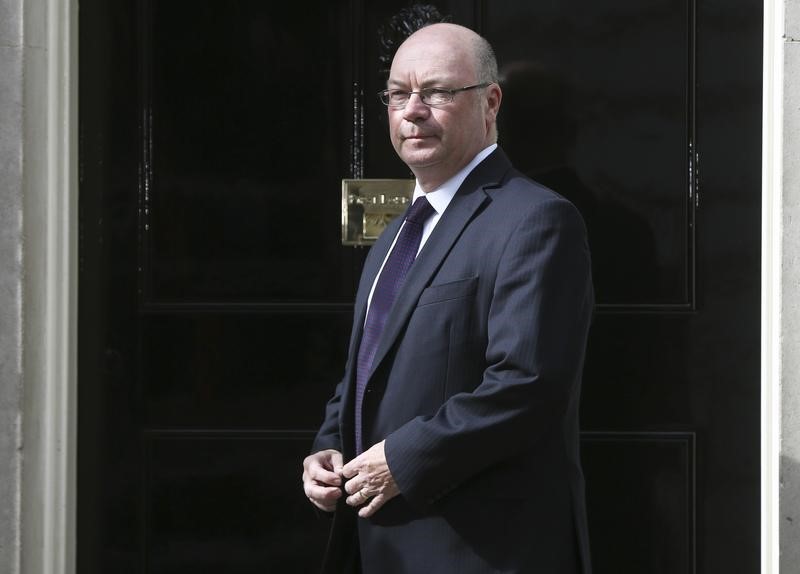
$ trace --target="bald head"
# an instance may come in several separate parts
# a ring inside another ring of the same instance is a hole
[[[468,50],[477,83],[497,83],[499,75],[496,57],[493,49],[487,40],[469,28],[451,23],[436,23],[424,27],[411,34],[406,41],[429,41],[432,37],[462,48]]]
[[[443,22],[425,27],[408,37],[398,49],[393,60],[387,86],[389,90],[408,95],[407,103],[389,107],[390,138],[399,156],[413,171],[424,191],[435,189],[465,166],[482,150],[496,141],[496,116],[501,100],[501,91],[497,82],[497,65],[491,48],[485,40],[468,28]],[[431,91],[450,95],[443,101],[431,101],[427,96]]]

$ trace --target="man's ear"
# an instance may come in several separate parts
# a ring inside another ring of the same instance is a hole
[[[496,120],[502,98],[502,91],[500,87],[497,83],[493,83],[486,88],[487,114],[487,119]]]

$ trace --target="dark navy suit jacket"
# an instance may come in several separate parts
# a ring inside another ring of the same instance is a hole
[[[499,147],[468,175],[413,264],[391,312],[376,353],[363,408],[365,446],[384,440],[388,464],[401,492],[369,519],[361,519],[341,501],[334,517],[325,569],[338,574],[348,571],[354,558],[365,574],[465,574],[508,573],[565,574],[590,572],[583,478],[579,460],[578,406],[585,347],[593,306],[590,259],[583,220],[571,203],[516,171]],[[381,236],[367,257],[355,304],[354,324],[345,375],[327,406],[325,418],[314,443],[314,451],[330,448],[342,451],[346,461],[354,456],[353,418],[356,359],[371,286],[403,218],[397,218]]]

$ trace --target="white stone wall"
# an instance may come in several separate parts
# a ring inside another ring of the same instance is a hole
[[[783,179],[782,191],[783,227],[781,337],[781,400],[782,426],[781,449],[780,527],[781,574],[800,574],[800,0],[785,0],[784,66]]]
[[[76,406],[75,401],[76,314],[77,158],[76,64],[77,0],[0,0],[0,574],[70,574],[74,573],[75,447]]]
[[[22,0],[0,0],[0,103],[0,572],[14,574],[19,573],[20,540],[21,446],[22,364],[22,290],[23,270],[22,266],[23,152],[23,67]]]

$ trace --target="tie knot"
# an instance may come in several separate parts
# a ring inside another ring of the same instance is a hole
[[[406,221],[422,225],[435,211],[433,207],[430,204],[425,196],[419,196],[414,202],[408,212],[406,217]]]

